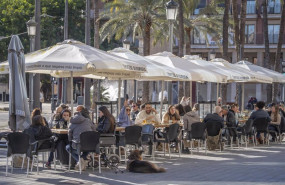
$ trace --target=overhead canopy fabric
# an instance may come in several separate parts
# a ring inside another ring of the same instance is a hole
[[[95,48],[85,44],[78,41],[70,40],[66,40],[63,42],[47,48],[30,53],[26,55],[26,71],[36,73],[41,73],[50,74],[57,77],[69,77],[72,70],[74,77],[78,76],[91,74],[100,76],[109,77],[135,77],[137,73],[141,73],[146,71],[146,66],[139,64],[133,62],[124,58],[120,57]]]
[[[245,82],[263,83],[271,83],[273,82],[272,78],[268,77],[267,75],[263,75],[255,72],[256,71],[251,71],[244,68],[242,68],[236,65],[232,64],[225,60],[220,58],[217,58],[210,61],[214,63],[214,64],[219,66],[223,66],[227,68],[232,71],[234,71],[242,75],[247,76],[250,78]]]
[[[239,73],[236,71],[230,70],[230,69],[223,66],[212,64],[214,63],[201,59],[199,56],[195,55],[185,55],[183,58],[187,60],[192,63],[193,63],[202,67],[206,70],[210,70],[225,76],[227,77],[227,82],[244,82],[249,80],[251,78],[247,75]]]
[[[207,82],[212,82],[225,83],[227,82],[227,78],[226,76],[204,68],[198,65],[191,63],[184,59],[176,56],[169,52],[163,51],[165,52],[163,52],[148,56],[146,58],[150,59],[162,64],[166,65],[175,69],[181,69],[191,73],[192,81],[197,81],[202,82],[206,81]]]
[[[149,59],[139,55],[131,51],[124,48],[116,48],[107,52],[130,60],[139,64],[145,65],[147,70],[147,72],[143,73],[138,77],[135,79],[140,80],[173,80],[175,81],[180,80],[187,81],[191,80],[191,76],[190,73],[180,69],[175,69]]]
[[[280,73],[263,67],[256,65],[247,61],[241,61],[233,65],[243,68],[241,69],[246,69],[252,72],[254,72],[260,75],[272,78],[273,82],[285,83],[285,76],[284,76]]]

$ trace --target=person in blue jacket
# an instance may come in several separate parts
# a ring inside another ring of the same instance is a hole
[[[128,106],[128,102],[129,101],[125,100],[124,105],[122,108],[120,113],[118,117],[118,126],[121,127],[125,127],[133,125],[133,121],[130,118],[131,109],[129,105]]]

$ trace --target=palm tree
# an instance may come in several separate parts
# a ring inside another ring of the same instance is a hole
[[[101,0],[92,0],[92,9],[94,9],[94,46],[95,48],[99,48],[100,44],[99,25],[99,1]],[[97,99],[98,101],[98,95],[96,90],[98,86],[99,83],[97,82],[100,80],[95,80],[94,78],[93,82],[92,99],[92,106],[91,104],[92,109],[95,109],[95,103]]]
[[[183,1],[184,5],[184,18],[185,30],[187,38],[186,49],[186,54],[191,54],[191,38],[193,33],[197,35],[199,38],[199,34],[203,36],[206,40],[207,44],[209,44],[208,36],[210,36],[218,43],[221,38],[222,28],[222,17],[219,15],[222,14],[223,8],[218,7],[217,4],[221,1],[215,0],[211,1],[198,15],[193,16],[196,8],[200,2],[200,0],[185,0]]]
[[[244,52],[245,36],[245,26],[246,16],[247,4],[247,0],[241,0],[241,7],[240,24],[240,35],[239,33],[240,37],[240,59],[242,60],[244,57]]]
[[[228,42],[229,36],[228,32],[229,24],[229,14],[230,2],[229,0],[225,0],[224,4],[225,4],[224,14],[223,21],[223,59],[228,60]],[[221,87],[222,96],[223,104],[226,104],[227,100],[227,84],[222,84]]]
[[[143,55],[145,56],[150,54],[151,34],[154,38],[154,45],[158,40],[165,39],[167,34],[166,30],[168,30],[168,25],[166,21],[165,14],[164,0],[130,0],[126,2],[125,0],[114,0],[114,1],[107,3],[105,11],[101,17],[103,18],[107,18],[108,20],[102,27],[100,31],[101,41],[107,39],[109,40],[114,37],[118,40],[124,37],[131,35],[134,37],[140,34],[143,38]],[[143,82],[143,102],[147,102],[150,98],[149,91],[149,82]]]
[[[267,4],[267,0],[263,0],[262,2],[263,18],[263,28],[264,38],[265,50],[265,54],[263,66],[269,69],[271,69],[270,54],[269,44],[268,27],[268,19]],[[267,84],[267,102],[270,102],[272,99],[272,86],[271,84]]]
[[[280,22],[279,39],[278,37],[277,50],[275,56],[274,70],[280,72],[282,72],[280,65],[281,50],[283,42],[284,31],[285,23],[285,5],[284,1],[282,1],[283,5],[282,6],[282,13]],[[273,101],[274,102],[276,102],[276,100],[279,88],[278,89],[279,85],[278,84],[274,84]]]

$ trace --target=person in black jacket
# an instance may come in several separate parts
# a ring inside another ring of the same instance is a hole
[[[98,126],[96,130],[101,133],[112,133],[114,132],[115,122],[115,118],[113,116],[105,106],[103,106],[99,108],[99,113]]]
[[[29,135],[30,137],[30,143],[34,143],[35,141],[48,139],[49,138],[52,136],[52,132],[51,131],[45,124],[43,117],[39,115],[37,115],[32,118],[32,124],[26,129],[23,132]],[[46,140],[48,141],[43,142],[39,147],[39,149],[46,149],[51,147],[51,145],[50,141]]]

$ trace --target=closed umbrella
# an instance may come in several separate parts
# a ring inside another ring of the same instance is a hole
[[[18,36],[13,35],[10,42],[8,49],[9,75],[9,125],[10,129],[14,131],[23,130],[29,126],[31,122],[30,118],[30,114],[28,105],[26,88],[25,79],[25,64],[24,49],[22,44]]]

